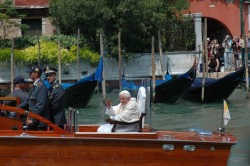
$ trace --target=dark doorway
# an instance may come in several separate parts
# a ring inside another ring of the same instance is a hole
[[[36,33],[41,34],[42,34],[42,20],[40,19],[23,19],[21,23],[24,24],[28,25],[29,27],[29,29],[25,30],[22,31],[22,35],[29,36],[35,36],[38,34]]]
[[[231,37],[231,33],[228,31],[227,27],[225,27],[222,23],[217,20],[211,18],[207,18],[207,37],[209,37],[211,41],[215,39],[217,39],[220,45],[224,39],[226,35],[230,35]]]
[[[212,18],[207,18],[207,37],[210,38],[210,41],[214,41],[212,40],[217,39],[219,46],[220,44],[219,51],[219,60],[222,67],[223,65],[224,59],[223,52],[224,54],[224,50],[222,46],[222,42],[224,41],[226,35],[232,36],[231,35],[231,34],[227,27],[224,24],[217,20]],[[202,22],[204,25],[204,19],[203,17]]]

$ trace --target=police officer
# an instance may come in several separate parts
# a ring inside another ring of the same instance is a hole
[[[26,100],[28,99],[29,95],[29,93],[24,90],[25,88],[26,81],[25,81],[23,77],[20,76],[16,76],[18,77],[15,77],[13,81],[14,87],[13,93],[12,91],[8,96],[13,97],[19,97],[21,102],[21,103]],[[15,101],[6,101],[5,104],[8,105],[12,106],[16,106],[17,102],[16,104]],[[15,112],[11,112],[9,115],[9,117],[13,118],[17,115],[16,114]],[[26,120],[24,115],[24,121],[26,124]]]
[[[13,83],[14,84],[14,88],[13,92],[8,95],[8,96],[19,97],[21,101],[21,103],[28,98],[29,95],[28,92],[25,92],[25,84],[26,82],[23,77],[19,76],[18,76],[14,78]]]
[[[46,87],[41,79],[42,72],[42,68],[38,66],[33,66],[32,68],[27,71],[28,72],[30,77],[33,81],[33,88],[30,94],[28,99],[21,103],[19,107],[22,108],[26,108],[27,106],[29,107],[29,111],[37,114],[49,120],[48,98],[48,91]],[[27,118],[26,123],[26,124],[30,130],[47,130],[47,125],[35,119],[31,118]]]
[[[63,127],[67,124],[66,117],[64,107],[64,101],[65,95],[64,90],[62,86],[59,82],[56,77],[57,69],[53,67],[49,66],[47,66],[44,70],[44,72],[48,82],[49,82],[51,86],[48,93],[49,99],[49,103],[50,121],[52,122],[63,129],[65,128]]]

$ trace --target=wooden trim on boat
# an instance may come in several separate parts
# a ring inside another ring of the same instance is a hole
[[[0,116],[0,130],[23,130],[23,128],[22,121],[18,119],[14,119],[3,116]]]
[[[19,97],[7,96],[5,97],[0,97],[0,103],[4,101],[15,101],[15,105],[17,106],[21,104],[21,99]],[[18,113],[17,112],[16,116],[19,120],[20,118],[20,114]]]
[[[22,102],[21,101],[19,97],[15,97],[8,96],[4,97],[0,97],[0,101],[16,101],[16,105],[18,105]]]
[[[45,123],[46,124],[51,128],[52,128],[53,132],[56,133],[66,133],[66,131],[65,131],[53,123],[46,119],[34,113],[18,108],[5,105],[0,105],[0,110],[4,110],[14,112],[31,117],[40,121],[41,122]]]

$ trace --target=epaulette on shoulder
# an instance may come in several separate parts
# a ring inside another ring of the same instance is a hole
[[[53,87],[53,89],[55,89],[59,87],[59,84],[55,84]]]
[[[36,86],[38,86],[38,87],[43,85],[43,83],[41,82],[37,82]]]

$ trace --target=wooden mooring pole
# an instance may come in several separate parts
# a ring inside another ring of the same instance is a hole
[[[152,37],[152,44],[151,42],[152,46],[151,51],[152,56],[151,54],[152,58],[152,85],[153,91],[155,88],[155,79],[156,81],[155,74],[155,57],[154,53],[155,55],[154,45],[155,39],[153,35]]]
[[[100,50],[101,56],[103,59],[103,66],[102,75],[103,79],[102,82],[102,86],[103,100],[106,100],[106,84],[104,70],[105,70],[104,63],[105,58],[104,60],[105,57],[104,56],[104,51],[103,36],[103,30],[101,30],[100,35]]]
[[[121,47],[121,33],[119,30],[118,35],[118,48],[119,62],[119,88],[121,91],[122,87],[121,81],[122,73],[122,62]]]

